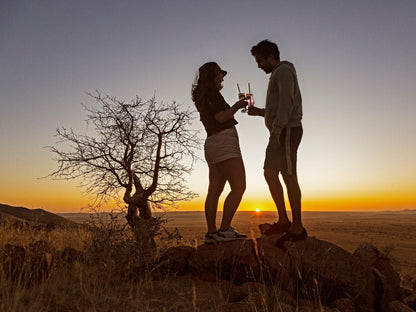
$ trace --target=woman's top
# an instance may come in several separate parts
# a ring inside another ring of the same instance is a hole
[[[204,97],[202,99],[201,103],[198,103],[197,107],[200,114],[200,119],[203,124],[208,136],[210,136],[223,130],[230,128],[234,126],[238,123],[234,118],[234,117],[222,123],[218,122],[215,118],[215,115],[219,112],[230,108],[230,105],[226,102],[221,94],[218,90],[207,90]]]

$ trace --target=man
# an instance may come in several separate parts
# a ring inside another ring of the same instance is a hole
[[[264,39],[250,50],[260,68],[267,74],[271,73],[267,93],[265,109],[250,106],[248,114],[255,116],[264,116],[265,124],[270,133],[264,164],[264,175],[273,199],[277,207],[279,217],[278,222],[273,224],[263,234],[268,235],[286,233],[276,241],[276,245],[282,248],[285,241],[297,241],[307,238],[307,233],[302,224],[301,211],[301,191],[298,182],[296,167],[297,163],[297,150],[301,140],[303,132],[302,123],[302,101],[294,65],[286,61],[280,61],[280,53],[276,44]],[[292,222],[289,221],[285,205],[283,189],[279,179],[279,173],[281,173],[288,192],[288,197],[292,212]]]

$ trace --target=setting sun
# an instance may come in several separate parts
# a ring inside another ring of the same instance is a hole
[[[257,213],[259,213],[261,211],[260,208],[256,208],[255,211]]]

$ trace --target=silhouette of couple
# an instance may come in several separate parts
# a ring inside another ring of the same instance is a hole
[[[277,45],[269,40],[264,40],[252,47],[251,52],[260,68],[267,74],[271,74],[268,86],[265,108],[259,108],[254,106],[248,107],[248,115],[264,117],[265,124],[270,134],[265,154],[264,168],[264,175],[278,212],[278,221],[270,226],[263,234],[268,235],[281,234],[280,238],[276,241],[276,245],[281,247],[285,241],[297,241],[307,238],[307,233],[302,224],[301,213],[301,192],[298,181],[296,168],[297,162],[297,150],[303,134],[302,123],[302,102],[294,65],[286,61],[280,61],[280,53]],[[238,110],[247,107],[246,99],[240,100],[231,106],[226,102],[220,92],[226,71],[221,69],[216,62],[208,62],[200,67],[198,78],[192,88],[192,99],[200,115],[200,119],[203,124],[207,134],[204,146],[205,158],[209,167],[209,185],[205,203],[205,213],[208,230],[205,236],[205,244],[241,239],[246,239],[246,235],[238,232],[231,225],[232,219],[240,203],[246,187],[245,169],[241,154],[234,115]],[[216,215],[219,198],[228,180],[231,190],[225,199],[221,224],[218,230],[216,224]],[[283,187],[279,179],[280,173],[287,188],[288,197],[292,213],[292,223],[288,217],[285,204]]]

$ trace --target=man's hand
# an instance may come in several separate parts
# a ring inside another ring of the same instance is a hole
[[[255,116],[264,116],[264,109],[263,109],[253,106],[249,107],[248,108],[248,115]]]

